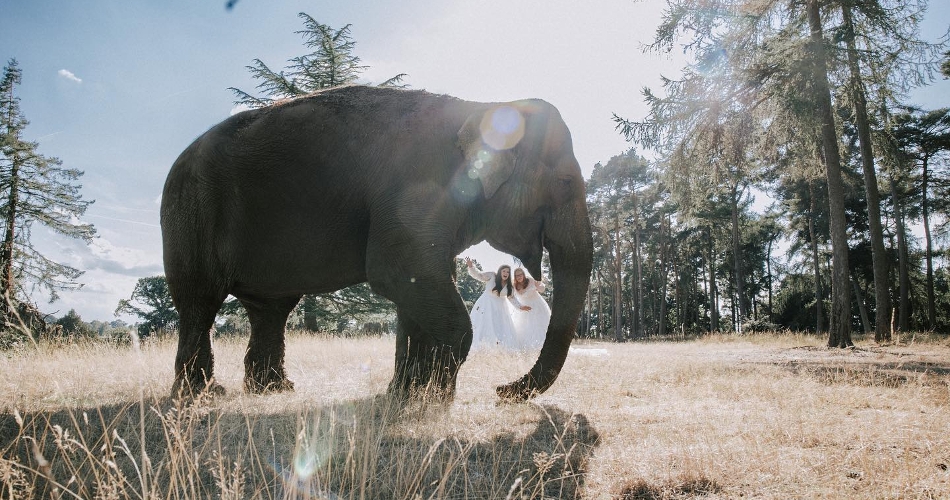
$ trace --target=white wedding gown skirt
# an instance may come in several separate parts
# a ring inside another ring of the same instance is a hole
[[[540,350],[545,338],[551,315],[551,310],[544,298],[535,290],[531,290],[523,294],[518,294],[518,300],[524,305],[532,307],[530,311],[512,310],[512,316],[515,329],[515,340],[516,348],[522,350]]]
[[[495,347],[512,348],[515,342],[515,328],[509,311],[507,298],[496,295],[487,289],[476,301],[470,314],[473,328],[473,349],[481,349],[489,347]]]

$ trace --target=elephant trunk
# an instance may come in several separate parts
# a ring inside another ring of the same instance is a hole
[[[549,251],[553,281],[552,315],[540,355],[532,369],[517,381],[496,388],[497,393],[502,399],[517,400],[527,400],[547,390],[554,382],[562,369],[575,333],[576,325],[582,310],[590,280],[593,246],[590,226],[585,203],[582,197],[581,202],[568,207],[560,214],[554,216],[546,226],[544,246]]]

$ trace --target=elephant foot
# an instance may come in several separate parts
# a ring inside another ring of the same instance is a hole
[[[456,380],[459,364],[450,347],[420,343],[409,346],[407,356],[397,360],[396,369],[388,389],[390,397],[407,402],[420,402],[424,405],[432,403],[451,403],[455,398]]]
[[[455,391],[454,381],[449,381],[442,377],[415,377],[396,374],[393,378],[388,387],[387,393],[391,399],[404,403],[411,402],[420,402],[424,404],[435,403],[445,403],[449,404],[454,401]]]
[[[245,392],[249,394],[267,394],[285,392],[292,392],[294,389],[294,383],[285,377],[280,377],[267,380],[259,380],[252,378],[245,378],[244,384]]]
[[[526,379],[521,379],[514,382],[496,387],[496,393],[502,400],[510,402],[521,402],[529,400],[541,393],[535,389]]]
[[[177,379],[173,385],[170,396],[174,399],[187,400],[194,400],[202,398],[204,396],[209,396],[213,397],[226,395],[226,391],[224,387],[213,380],[205,381],[203,378],[200,382]]]

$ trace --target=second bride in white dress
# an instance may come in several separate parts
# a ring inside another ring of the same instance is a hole
[[[500,267],[497,273],[491,272],[482,272],[476,269],[470,258],[465,258],[469,274],[475,279],[485,283],[485,290],[475,303],[470,314],[473,330],[472,349],[477,349],[496,346],[511,349],[517,348],[514,324],[507,304],[510,304],[516,310],[515,314],[530,311],[530,307],[521,304],[513,291],[510,276],[510,266],[504,265]]]
[[[515,295],[520,303],[531,308],[527,313],[513,312],[513,322],[515,329],[515,342],[520,350],[533,350],[540,349],[544,342],[551,315],[551,310],[544,298],[539,294],[546,290],[545,282],[528,278],[523,268],[519,268],[514,271],[514,280]]]

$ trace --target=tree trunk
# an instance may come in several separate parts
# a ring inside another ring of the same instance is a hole
[[[686,305],[682,296],[681,283],[682,285],[680,261],[677,245],[671,245],[672,249],[670,252],[669,257],[674,285],[673,295],[675,307],[673,312],[674,316],[673,326],[678,325],[682,332],[688,321],[684,313]],[[672,243],[672,225],[670,222],[670,231],[669,236]]]
[[[659,296],[660,300],[660,305],[658,334],[661,338],[665,337],[667,325],[666,326],[667,303],[666,299],[667,293],[667,249],[668,245],[667,240],[666,219],[661,221],[660,234],[660,272],[659,274],[662,280],[661,289]]]
[[[906,229],[904,223],[904,214],[902,200],[896,185],[896,179],[892,179],[891,186],[892,196],[894,200],[895,219],[898,253],[899,294],[896,330],[901,331],[909,331],[910,303],[909,254],[906,239]]]
[[[709,274],[709,296],[710,318],[710,333],[715,333],[719,331],[719,314],[717,297],[718,293],[716,282],[716,273],[714,249],[714,245],[712,233],[712,228],[709,228],[708,254]]]
[[[810,216],[808,220],[808,225],[813,260],[816,312],[816,333],[820,333],[824,332],[823,315],[823,295],[819,254],[817,236],[814,224],[816,213],[816,206],[814,188],[814,181],[809,182],[810,200]]]
[[[928,194],[929,176],[929,159],[926,153],[922,159],[922,212],[925,237],[926,286],[928,315],[927,313],[927,323],[928,329],[933,329],[936,325],[936,313],[934,284],[932,238],[930,226],[930,210]]]
[[[637,300],[636,305],[637,309],[635,314],[634,319],[637,324],[639,334],[641,338],[645,337],[646,328],[644,316],[644,285],[643,276],[642,255],[640,251],[641,245],[641,234],[638,227],[635,234],[635,242],[637,246],[637,258],[634,265],[635,269],[637,284]]]
[[[589,339],[591,335],[591,322],[592,316],[591,291],[590,286],[587,291],[586,297],[585,318],[583,327],[584,337]]]
[[[604,316],[604,277],[602,273],[598,272],[597,275],[597,335],[601,338],[605,338],[606,336]]]
[[[856,301],[858,306],[863,329],[864,333],[867,334],[871,332],[869,317],[865,301],[856,277],[852,275],[852,282]]]
[[[13,265],[17,210],[19,206],[19,169],[21,161],[17,152],[15,150],[12,156],[9,185],[9,193],[7,193],[7,205],[3,245],[0,249],[0,263],[2,263],[2,270],[0,270],[0,292],[2,292],[2,299],[0,299],[0,312],[2,321],[6,322],[12,313],[12,305],[15,294],[14,286]]]
[[[808,0],[807,5],[809,25],[811,29],[811,42],[814,53],[814,81],[821,127],[822,141],[829,195],[833,268],[832,312],[830,322],[829,347],[845,347],[854,346],[851,337],[851,304],[849,270],[847,229],[844,202],[844,194],[838,140],[832,105],[819,5],[819,0]]]
[[[633,240],[634,250],[633,254],[634,272],[634,297],[632,303],[634,309],[631,320],[631,334],[633,338],[641,338],[645,329],[642,316],[643,306],[643,289],[641,247],[641,240],[639,214],[639,207],[637,194],[635,189],[632,194],[634,217],[634,231]]]
[[[709,275],[706,271],[706,266],[708,266],[708,262],[705,261],[708,259],[703,259],[704,266],[699,274],[699,278],[702,280],[703,294],[704,299],[710,296],[709,287],[709,281],[708,279]],[[703,305],[697,302],[696,307],[697,311],[696,315],[697,319],[700,318],[704,318],[706,317],[700,314],[698,309]],[[700,248],[700,255],[702,251]]]
[[[614,246],[615,253],[614,268],[614,306],[613,310],[615,334],[615,340],[619,342],[623,340],[622,319],[622,277],[621,254],[621,248],[619,218],[619,211],[615,211]]]
[[[866,92],[861,75],[855,40],[851,9],[849,5],[842,4],[842,13],[846,36],[848,64],[851,76],[852,97],[854,102],[855,119],[859,140],[867,202],[874,281],[875,305],[875,342],[883,342],[891,339],[890,324],[890,313],[891,305],[888,278],[888,264],[885,249],[880,210],[880,196],[874,163],[874,158],[866,99]]]
[[[597,274],[598,279],[597,292],[597,296],[598,312],[597,316],[598,320],[597,328],[598,334],[598,338],[603,339],[604,337],[604,330],[603,303],[602,276],[599,270]]]
[[[737,302],[737,307],[735,322],[735,331],[742,334],[742,324],[748,314],[745,306],[744,293],[744,280],[742,272],[741,259],[741,250],[739,224],[738,207],[740,194],[737,182],[732,188],[732,200],[731,215],[732,237],[734,260],[734,271]]]
[[[18,201],[18,184],[19,178],[18,174],[20,162],[18,153],[15,149],[12,153],[11,169],[9,184],[9,191],[7,195],[7,209],[5,215],[5,233],[2,248],[0,248],[0,292],[3,296],[0,306],[4,322],[8,317],[10,312],[9,308],[13,294],[13,276],[12,269],[15,234],[15,220],[17,215]],[[4,110],[7,116],[5,120],[7,124],[12,124],[14,117],[14,86],[12,82],[6,100],[11,106]],[[18,138],[16,130],[13,130],[12,144],[15,144]]]
[[[768,302],[768,319],[769,323],[774,323],[773,306],[773,277],[771,269],[771,256],[774,239],[774,237],[769,240],[767,252],[767,278],[768,294],[767,298]]]
[[[320,328],[316,313],[316,307],[317,303],[316,296],[309,294],[303,295],[302,304],[304,324],[304,329],[313,332],[317,332]]]

